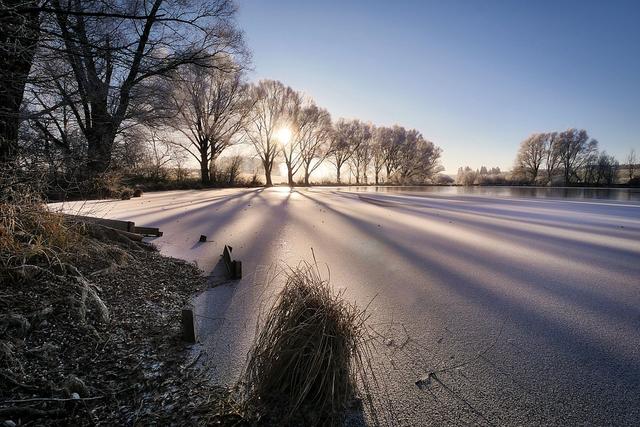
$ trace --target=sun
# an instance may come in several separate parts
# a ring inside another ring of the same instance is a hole
[[[290,128],[286,126],[283,126],[276,130],[274,135],[277,141],[284,145],[288,145],[290,142],[292,138],[292,132]]]

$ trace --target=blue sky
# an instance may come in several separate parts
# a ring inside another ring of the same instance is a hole
[[[335,117],[358,118],[380,125],[399,124],[417,129],[444,149],[442,162],[447,172],[454,173],[460,165],[511,167],[519,142],[532,132],[578,127],[587,129],[591,136],[599,140],[601,148],[623,160],[631,147],[640,153],[640,1],[480,1],[293,1],[240,0],[238,21],[253,52],[252,79],[273,78],[311,95]]]

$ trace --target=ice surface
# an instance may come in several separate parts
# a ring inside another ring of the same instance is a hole
[[[382,384],[387,388],[399,423],[408,425],[477,424],[635,424],[640,417],[640,204],[632,202],[518,199],[477,196],[387,193],[358,193],[328,189],[269,189],[151,192],[138,199],[65,204],[64,210],[134,221],[138,225],[159,227],[164,235],[153,240],[163,253],[198,263],[205,272],[220,279],[219,256],[225,243],[234,246],[234,255],[243,262],[243,280],[214,289],[197,298],[202,344],[216,379],[232,383],[243,363],[260,309],[277,291],[281,278],[270,279],[280,263],[296,264],[301,259],[311,260],[313,249],[321,268],[329,269],[333,285],[345,290],[345,296],[363,306],[371,302],[372,322],[384,337],[375,362]],[[426,389],[417,388],[416,381],[444,368]],[[201,233],[209,238],[204,244],[197,241]]]

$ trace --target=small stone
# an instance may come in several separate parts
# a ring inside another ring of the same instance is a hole
[[[203,235],[201,235],[199,239],[199,242],[206,242],[207,240],[207,236]]]
[[[69,375],[66,380],[64,386],[65,390],[71,395],[72,399],[74,395],[78,395],[78,399],[81,396],[88,396],[88,390],[85,384],[81,379],[74,375]]]
[[[71,399],[78,400],[80,399],[80,395],[77,393],[75,392],[71,394]]]
[[[3,427],[16,427],[16,423],[12,420],[5,420],[3,423]]]
[[[431,384],[432,383],[431,379],[432,375],[435,375],[433,373],[429,373],[428,375],[422,377],[415,382],[415,385],[421,390],[427,389]]]

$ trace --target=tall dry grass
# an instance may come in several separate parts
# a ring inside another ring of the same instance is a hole
[[[249,404],[269,412],[283,424],[322,425],[341,425],[346,410],[358,393],[357,383],[367,388],[371,377],[369,334],[366,323],[369,314],[343,299],[343,294],[333,290],[328,281],[323,280],[316,265],[303,263],[288,271],[285,285],[274,304],[267,314],[248,357],[248,362],[240,383],[246,400]],[[360,391],[368,395],[368,390]]]
[[[61,257],[73,250],[82,241],[83,236],[76,227],[66,223],[62,214],[50,211],[37,192],[25,187],[11,189],[5,188],[0,195],[0,268],[5,272],[13,268],[26,264],[43,264],[48,265],[61,262]]]

